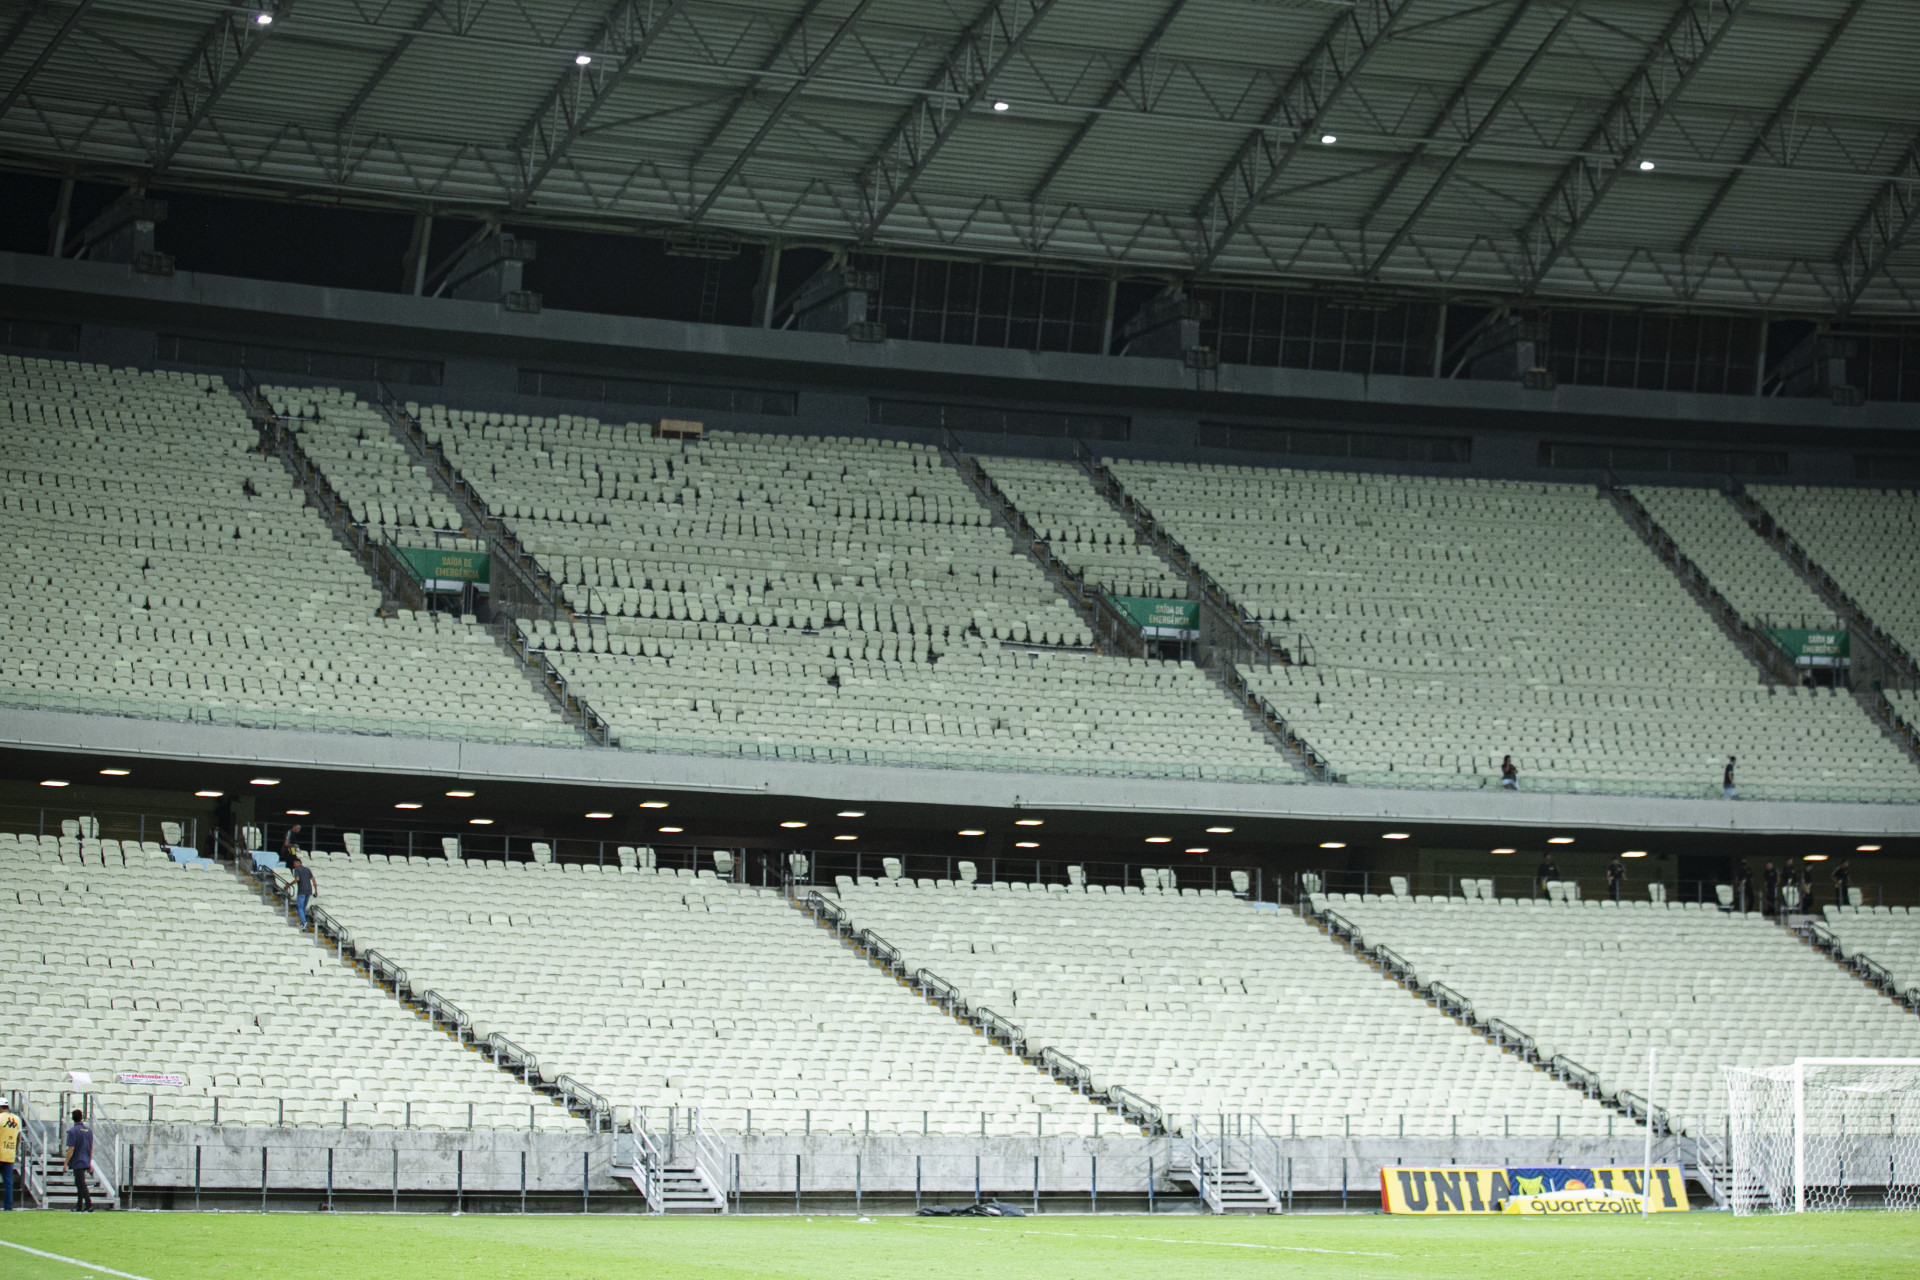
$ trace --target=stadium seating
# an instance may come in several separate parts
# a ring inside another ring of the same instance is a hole
[[[1072,463],[1024,458],[983,456],[976,458],[993,482],[1022,513],[1063,561],[1087,580],[1116,596],[1186,598],[1186,579],[1172,570],[1151,547],[1137,544],[1131,524],[1105,498],[1084,471]]]
[[[277,463],[258,452],[258,435],[219,379],[0,357],[6,412],[0,419],[0,538],[8,555],[7,586],[14,605],[0,621],[0,697],[11,705],[255,726],[584,745],[537,688],[516,672],[487,631],[446,618],[379,618],[380,594]]]
[[[313,859],[333,915],[352,930],[357,945],[374,947],[406,968],[415,991],[431,988],[470,1015],[480,1036],[498,1032],[537,1057],[542,1078],[571,1075],[619,1105],[701,1107],[712,1129],[779,1133],[860,1131],[1012,1134],[1093,1132],[1099,1108],[991,1044],[857,958],[773,889],[763,890],[686,872],[550,863],[361,858],[337,853]]]
[[[856,925],[898,942],[909,970],[925,968],[1023,1028],[1030,1053],[1054,1047],[1091,1069],[1100,1088],[1120,1085],[1160,1107],[1172,1125],[1219,1113],[1254,1114],[1276,1136],[1604,1136],[1609,1116],[1597,1104],[1525,1065],[1386,981],[1291,914],[1262,913],[1225,891],[1170,891],[1007,883],[959,885],[842,881],[838,891]]]
[[[69,1071],[86,1072],[108,1116],[128,1120],[196,1121],[221,1123],[372,1127],[579,1129],[584,1123],[454,1044],[262,907],[257,896],[224,869],[180,866],[158,844],[9,834],[0,835],[0,1059],[0,1087],[28,1091],[50,1114],[60,1093],[77,1090]],[[178,1073],[184,1086],[122,1085],[118,1073]]]
[[[1297,780],[1293,769],[1198,668],[1063,651],[1090,643],[1090,631],[936,452],[882,441],[714,434],[696,443],[654,439],[642,428],[571,417],[505,420],[436,406],[423,410],[427,432],[565,589],[580,618],[524,621],[530,644],[547,649],[572,689],[588,699],[627,749],[1266,782]]]
[[[1741,794],[1750,798],[1889,801],[1920,799],[1920,770],[1846,696],[1760,686],[1757,671],[1635,535],[1606,498],[1586,487],[1122,461],[1110,465],[1114,474],[1238,601],[1284,639],[1303,635],[1313,665],[1243,669],[1247,682],[1349,783],[1454,789],[1498,786],[1502,755],[1514,756],[1523,788],[1608,794],[1717,795],[1725,758],[1738,756]]]
[[[1825,919],[1835,938],[1841,959],[1867,958],[1885,970],[1893,991],[1909,1001],[1920,1002],[1920,915],[1903,906],[1860,906],[1829,904],[1824,909]]]
[[[297,388],[261,385],[259,392],[278,416],[284,417],[298,434],[300,449],[322,471],[358,523],[365,524],[376,543],[384,538],[403,545],[436,546],[443,542],[452,549],[480,550],[478,542],[457,539],[461,524],[455,507],[436,491],[424,465],[414,465],[402,442],[394,435],[386,418],[351,393],[335,388]]]
[[[1754,485],[1749,493],[1880,629],[1888,633],[1910,653],[1920,653],[1920,496],[1913,491]]]
[[[1695,904],[1434,900],[1346,894],[1341,901],[1315,901],[1351,922],[1369,949],[1385,945],[1411,965],[1420,986],[1442,983],[1470,1001],[1477,1021],[1498,1018],[1535,1038],[1542,1058],[1564,1057],[1596,1075],[1603,1095],[1645,1094],[1648,1049],[1659,1048],[1655,1098],[1684,1133],[1721,1133],[1727,1099],[1721,1066],[1785,1065],[1798,1056],[1920,1056],[1920,1022],[1759,913],[1734,913]]]
[[[1834,611],[1813,591],[1772,545],[1756,535],[1738,509],[1719,492],[1703,489],[1652,486],[1633,489],[1633,495],[1746,621],[1758,627],[1819,629],[1836,625]]]

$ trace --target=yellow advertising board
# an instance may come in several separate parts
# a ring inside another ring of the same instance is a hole
[[[1470,1168],[1466,1167],[1425,1168],[1390,1166],[1382,1168],[1382,1207],[1387,1213],[1426,1215],[1463,1215],[1529,1211],[1508,1208],[1512,1200],[1591,1190],[1623,1193],[1634,1198],[1632,1213],[1640,1212],[1639,1197],[1643,1190],[1644,1171],[1637,1167]],[[1686,1211],[1689,1207],[1679,1166],[1654,1167],[1652,1212]],[[1601,1209],[1541,1208],[1542,1213],[1591,1212],[1621,1212],[1612,1207]]]

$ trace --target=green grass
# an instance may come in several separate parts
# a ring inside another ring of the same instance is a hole
[[[582,1280],[783,1278],[793,1280],[951,1280],[1010,1277],[1044,1280],[1156,1280],[1183,1273],[1219,1280],[1277,1276],[1350,1280],[1463,1277],[1479,1280],[1669,1280],[1674,1277],[1783,1278],[1815,1275],[1830,1280],[1912,1277],[1920,1267],[1920,1214],[1861,1213],[1736,1220],[1719,1212],[1624,1220],[1453,1219],[1319,1216],[1248,1219],[1046,1216],[1015,1220],[784,1218],[504,1217],[21,1213],[0,1217],[0,1238],[154,1280],[477,1280]],[[0,1275],[11,1280],[105,1280],[104,1273],[0,1248]]]

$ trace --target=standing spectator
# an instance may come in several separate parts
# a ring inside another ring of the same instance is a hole
[[[1803,864],[1800,871],[1800,897],[1799,912],[1806,914],[1817,914],[1817,909],[1815,895],[1813,870],[1810,864]]]
[[[1850,860],[1843,859],[1833,870],[1832,879],[1836,895],[1836,904],[1844,908],[1853,904],[1850,893],[1851,885]]]
[[[296,887],[295,903],[302,928],[307,928],[309,904],[316,891],[316,885],[313,873],[296,854],[291,856],[290,864]]]
[[[1723,796],[1728,799],[1738,798],[1738,792],[1735,785],[1734,772],[1736,759],[1730,755],[1723,771]]]
[[[1763,876],[1764,895],[1761,906],[1762,913],[1772,917],[1777,911],[1781,886],[1781,876],[1770,859],[1765,866]]]
[[[1546,853],[1537,869],[1534,890],[1536,898],[1544,891],[1545,884],[1549,881],[1556,881],[1560,878],[1559,873],[1552,859],[1551,853]]]
[[[1607,877],[1609,894],[1616,904],[1620,902],[1625,870],[1623,860],[1616,855],[1610,862],[1607,868]]]
[[[1753,879],[1751,871],[1744,859],[1740,859],[1736,866],[1737,903],[1740,911],[1744,913],[1753,909]]]
[[[294,824],[284,837],[280,851],[282,862],[290,865],[298,860],[302,851],[298,841],[303,827],[299,824]]]
[[[1501,767],[1501,788],[1516,791],[1518,775],[1517,769],[1510,755],[1504,755]]]
[[[11,1113],[9,1100],[0,1095],[0,1211],[11,1211],[13,1206],[15,1163],[18,1154],[22,1125],[18,1118]]]
[[[73,1173],[77,1198],[73,1212],[93,1212],[88,1177],[92,1164],[93,1134],[86,1124],[84,1111],[76,1108],[71,1114],[73,1123],[66,1135],[63,1159],[65,1167]]]

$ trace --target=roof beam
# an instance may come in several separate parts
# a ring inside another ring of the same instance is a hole
[[[1295,158],[1321,134],[1323,121],[1400,19],[1417,0],[1354,0],[1326,29],[1314,47],[1296,67],[1281,92],[1194,209],[1204,247],[1194,265],[1197,273],[1208,271],[1270,193]],[[1283,126],[1289,135],[1277,148],[1268,135],[1275,126]]]
[[[1865,0],[1853,0],[1845,12],[1832,24],[1823,40],[1790,86],[1781,96],[1771,114],[1706,204],[1680,243],[1679,248],[1682,253],[1691,251],[1739,180],[1744,169],[1760,155],[1792,110],[1813,76],[1826,59],[1864,5]]]
[[[236,9],[215,18],[154,105],[157,118],[153,171],[162,173],[240,75],[253,56],[282,26],[297,0],[281,0],[276,11],[277,22],[263,26],[251,20],[253,15]]]
[[[592,64],[565,70],[513,141],[520,169],[520,189],[509,200],[510,208],[523,208],[587,128],[592,119],[630,73],[649,54],[661,34],[686,7],[686,0],[616,0],[592,41],[583,50],[594,57]]]
[[[1844,241],[1836,258],[1844,291],[1840,309],[1843,314],[1851,311],[1864,295],[1868,286],[1882,273],[1893,254],[1902,246],[1920,216],[1920,135],[1910,140],[1896,170],[1882,183],[1868,207]]]
[[[1030,190],[1028,199],[1038,201],[1076,153],[1105,111],[1117,100],[1135,76],[1141,75],[1147,59],[1155,52],[1174,21],[1186,7],[1190,0],[1172,0],[1159,19],[1121,70]],[[1143,84],[1142,100],[1147,99]]]
[[[1749,0],[1689,0],[1679,7],[1579,149],[1518,234],[1521,251],[1531,263],[1521,289],[1526,296],[1535,293],[1627,169],[1638,159],[1641,147],[1667,117],[1676,102],[1746,7]]]
[[[807,0],[803,8],[790,22],[774,45],[757,66],[761,73],[772,71],[804,35],[806,25],[826,0]],[[694,164],[698,164],[725,133],[747,104],[759,95],[759,76],[750,79],[726,109],[720,119],[694,150]]]
[[[95,0],[79,0],[51,39],[0,102],[0,118],[4,116],[25,92],[35,78],[77,25],[80,19],[93,4]]]
[[[1027,38],[1053,7],[1057,0],[991,0],[978,18],[963,31],[927,84],[926,90],[900,118],[863,168],[858,184],[867,205],[865,234],[872,235],[901,203],[956,130],[1020,50]]]
[[[689,217],[692,222],[699,222],[738,175],[744,166],[792,105],[809,86],[820,70],[871,5],[872,0],[857,0],[856,4],[770,111],[754,134],[739,150],[729,166]],[[736,113],[740,102],[745,102],[744,94],[722,124],[722,130]]]
[[[428,0],[407,31],[398,40],[336,118],[334,125],[335,132],[344,132],[353,124],[359,112],[377,89],[382,85],[400,60],[434,17],[440,14],[443,0]]]
[[[1503,90],[1487,107],[1466,138],[1451,156],[1427,191],[1374,258],[1364,276],[1369,281],[1377,279],[1391,257],[1408,237],[1514,97],[1530,77],[1553,45],[1570,24],[1582,0],[1573,1]]]
[[[1533,6],[1536,0],[1517,0],[1498,32],[1480,53],[1467,73],[1460,79],[1423,137],[1407,155],[1361,216],[1358,224],[1365,230],[1384,207],[1426,151],[1446,127],[1491,60],[1503,49],[1517,27]]]

